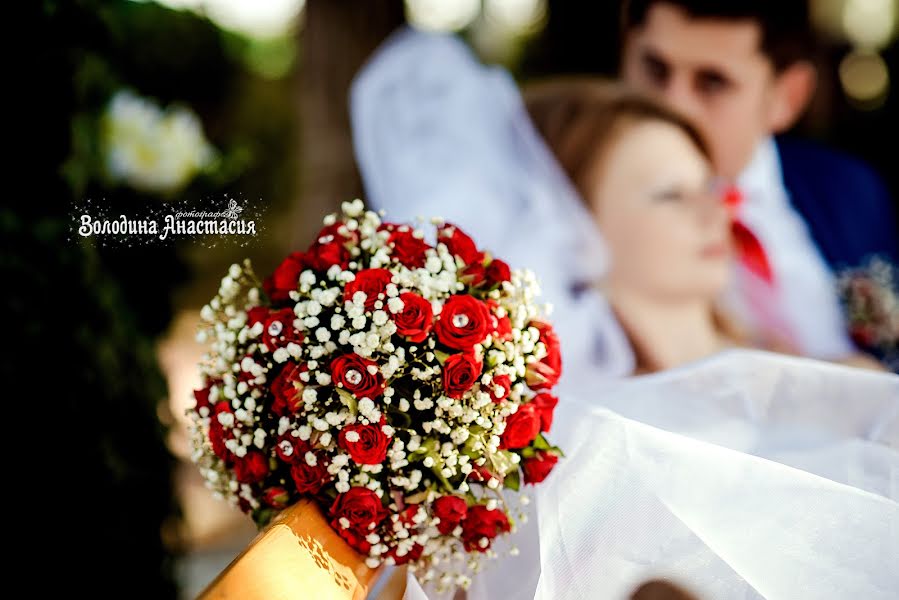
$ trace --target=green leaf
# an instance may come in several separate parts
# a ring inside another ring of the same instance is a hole
[[[440,471],[442,465],[435,464],[435,465],[432,469],[432,471],[446,491],[453,491],[454,487],[450,483],[443,475]]]
[[[412,423],[411,416],[407,413],[400,410],[392,404],[388,406],[387,410],[389,423],[396,429],[409,428]]]
[[[533,447],[538,450],[550,450],[551,446],[543,436],[542,434],[538,434],[537,438],[533,441]]]
[[[508,474],[505,478],[503,483],[505,488],[517,491],[520,489],[520,471],[516,468],[515,470]]]
[[[336,390],[340,398],[342,403],[348,407],[352,415],[356,415],[358,410],[357,406],[357,402],[354,396],[349,392],[342,388],[338,387],[337,386]]]
[[[445,361],[449,358],[450,354],[446,352],[439,350],[435,350],[433,351],[438,361],[442,367],[445,363]]]
[[[424,490],[416,494],[409,496],[404,499],[407,504],[417,504],[423,502],[427,499],[430,490]]]
[[[264,528],[278,512],[277,510],[269,507],[261,507],[252,512],[252,518],[259,529]]]
[[[418,461],[423,459],[428,454],[428,450],[424,448],[420,448],[416,450],[407,454],[407,459],[410,463]]]

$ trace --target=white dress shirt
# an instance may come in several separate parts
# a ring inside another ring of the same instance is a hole
[[[830,359],[844,357],[854,350],[848,337],[832,273],[812,239],[804,220],[791,204],[784,184],[779,154],[773,138],[768,138],[759,144],[750,163],[738,179],[737,183],[744,196],[738,217],[758,238],[764,249],[774,276],[775,296],[781,316],[790,329],[790,340],[802,354],[815,358]],[[738,287],[746,280],[738,277]]]

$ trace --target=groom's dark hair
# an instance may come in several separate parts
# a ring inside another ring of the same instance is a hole
[[[762,31],[761,50],[770,60],[776,71],[780,72],[799,61],[812,59],[814,51],[814,38],[810,24],[808,2],[804,0],[626,0],[622,12],[622,31],[624,35],[645,23],[650,9],[656,5],[665,4],[682,9],[692,18],[731,21],[741,21],[750,20],[756,22]]]

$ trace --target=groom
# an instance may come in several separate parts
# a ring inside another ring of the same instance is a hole
[[[805,109],[815,86],[815,72],[810,60],[812,46],[807,4],[803,1],[737,0],[632,0],[624,4],[622,74],[626,82],[659,97],[695,121],[709,141],[718,174],[737,183],[742,198],[737,218],[755,250],[754,269],[776,292],[766,297],[780,316],[792,342],[802,354],[835,360],[853,352],[834,285],[834,272],[860,265],[874,254],[899,264],[895,219],[887,191],[874,173],[860,161],[807,142],[774,137],[792,126]]]

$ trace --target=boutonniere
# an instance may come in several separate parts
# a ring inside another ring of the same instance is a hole
[[[840,296],[845,312],[850,334],[854,342],[862,348],[877,353],[889,367],[895,369],[899,364],[899,289],[899,277],[896,266],[880,258],[875,257],[862,266],[848,269],[837,275],[837,284]]]

